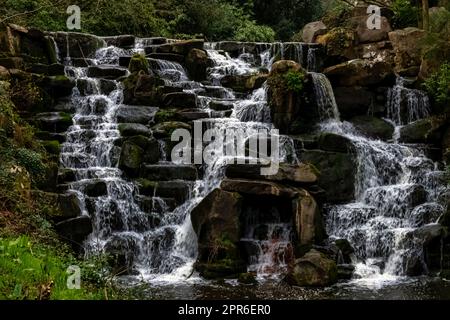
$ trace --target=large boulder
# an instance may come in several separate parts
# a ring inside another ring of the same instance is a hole
[[[302,32],[302,37],[303,41],[307,43],[311,43],[315,42],[317,36],[325,34],[327,32],[327,28],[325,24],[321,21],[314,21],[316,22],[312,22],[305,25]]]
[[[143,136],[134,136],[125,140],[123,144],[121,149],[121,153],[119,161],[119,168],[126,172],[130,176],[136,176],[139,174],[141,167],[144,162],[149,164],[158,162],[160,158],[160,147],[158,142],[156,139],[150,138]]]
[[[59,50],[60,58],[63,58],[69,56],[73,58],[86,58],[93,57],[98,49],[106,46],[106,42],[98,36],[83,33],[69,32],[57,32],[48,34],[55,40]]]
[[[150,66],[148,61],[144,55],[140,54],[136,54],[132,56],[128,65],[128,68],[131,73],[138,72],[142,71],[143,73],[148,74],[149,74]]]
[[[390,65],[384,62],[371,61],[360,59],[355,59],[325,69],[324,73],[335,86],[351,87],[358,86],[372,86],[389,85],[393,84],[395,78],[393,70]]]
[[[402,76],[417,76],[420,70],[422,56],[421,47],[421,42],[427,33],[419,28],[406,28],[402,30],[396,30],[389,33],[389,38],[394,49],[395,55],[394,62],[395,60],[395,72]]]
[[[359,116],[351,119],[350,121],[356,129],[367,137],[374,139],[377,139],[385,141],[392,139],[394,132],[394,126],[390,123],[382,119],[370,116]]]
[[[336,263],[332,260],[328,259],[324,254],[316,250],[312,249],[301,258],[296,260],[287,277],[287,281],[292,285],[307,287],[322,287],[329,286],[337,282],[337,272],[338,274]]]
[[[267,81],[269,87],[268,94],[268,100],[270,107],[272,120],[276,128],[283,134],[287,134],[302,133],[298,131],[310,130],[319,120],[318,113],[315,107],[312,103],[308,103],[308,93],[313,91],[308,80],[306,72],[296,61],[282,60],[277,62],[273,65]],[[292,81],[298,84],[294,87],[290,86]]]
[[[348,119],[355,116],[364,115],[368,114],[370,106],[371,106],[375,99],[375,94],[366,87],[354,86],[349,87],[334,87],[333,89],[341,117],[345,119]]]
[[[309,150],[301,152],[301,160],[306,163],[312,163],[321,173],[319,178],[318,185],[326,191],[326,199],[328,203],[346,203],[354,200],[355,192],[356,163],[353,155],[351,154],[336,152],[330,152],[315,150]]]
[[[356,29],[356,33],[357,39],[359,43],[370,43],[377,42],[388,39],[388,33],[392,31],[391,25],[386,17],[382,16],[381,19],[381,28],[377,29],[369,29],[367,25],[368,17],[366,14],[362,16],[353,17],[350,22]]]
[[[348,60],[357,58],[358,54],[355,47],[356,37],[354,29],[351,29],[340,27],[331,30],[327,33],[323,35],[319,35],[316,40],[316,42],[323,45],[326,49],[327,55],[331,61],[335,61],[337,63]]]
[[[161,97],[160,88],[164,87],[165,83],[162,79],[156,76],[147,74],[145,71],[141,70],[141,71],[133,73],[129,76],[123,81],[124,89],[124,103],[131,105],[137,105],[152,106],[160,104]]]
[[[221,189],[230,192],[236,192],[247,195],[264,196],[270,196],[288,198],[293,198],[298,197],[299,193],[298,189],[291,187],[268,181],[264,181],[241,179],[224,179],[221,184]]]
[[[399,142],[406,143],[429,143],[439,145],[441,138],[444,134],[442,124],[442,120],[434,118],[426,118],[411,123],[404,126],[400,129],[400,133]]]
[[[186,58],[185,64],[188,72],[192,80],[200,82],[201,81],[206,80],[207,74],[207,69],[212,66],[211,60],[208,57],[207,53],[203,50],[192,48],[189,52]]]
[[[242,197],[237,193],[229,192],[218,189],[216,189],[199,203],[194,209],[191,214],[191,219],[193,228],[197,235],[199,254],[195,269],[199,270],[201,275],[207,278],[222,278],[231,276],[235,276],[246,271],[246,267],[240,256],[240,252],[238,246],[240,239],[240,222],[239,220],[242,208]]]
[[[227,75],[221,79],[221,84],[225,87],[230,88],[236,91],[241,92],[251,92],[261,87],[267,79],[269,75],[262,73],[264,74],[242,75]]]
[[[321,213],[318,205],[314,198],[306,190],[300,189],[298,198],[293,201],[293,210],[296,234],[300,245],[311,245],[315,243],[319,243],[323,239],[325,235]]]

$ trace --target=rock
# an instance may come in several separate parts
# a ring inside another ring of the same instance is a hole
[[[316,42],[324,46],[326,49],[327,56],[337,63],[357,58],[358,56],[357,52],[355,47],[356,37],[354,29],[351,29],[342,27],[338,27],[331,30],[326,34],[317,36]]]
[[[172,43],[165,44],[154,47],[153,49],[155,53],[166,53],[179,54],[185,56],[187,56],[192,49],[204,50],[204,40],[187,40],[185,41],[179,41]]]
[[[137,176],[140,170],[143,159],[144,150],[135,144],[128,142],[124,142],[121,149],[121,153],[119,163],[119,168],[125,172],[130,176]]]
[[[321,173],[318,184],[322,189],[326,190],[327,203],[347,203],[354,200],[356,167],[354,156],[350,154],[312,150],[302,152],[301,157],[301,161],[313,164]]]
[[[314,167],[308,164],[292,165],[281,163],[277,174],[268,176],[261,176],[261,165],[244,164],[246,165],[235,164],[227,165],[225,173],[228,178],[260,179],[264,179],[272,181],[291,182],[295,182],[303,184],[312,184],[317,182],[319,173]]]
[[[226,111],[230,110],[234,108],[234,101],[222,100],[212,100],[209,105],[209,108],[216,111]]]
[[[135,251],[138,250],[137,244],[137,240],[129,236],[124,236],[114,235],[109,239],[105,245],[104,250],[107,255],[107,261],[113,272],[118,275],[131,274],[133,265]]]
[[[296,231],[300,246],[301,245],[311,245],[315,243],[319,243],[323,240],[325,233],[322,219],[319,208],[314,198],[305,190],[299,190],[299,197],[293,201],[293,211]]]
[[[445,229],[442,225],[435,223],[434,224],[430,224],[422,227],[414,231],[414,236],[420,239],[425,246],[435,239],[437,238],[441,238],[447,235],[447,233]]]
[[[373,62],[361,59],[357,59],[326,68],[323,72],[330,80],[333,85],[346,87],[361,86],[381,86],[385,85],[388,86],[393,84],[395,77],[391,66],[383,62]]]
[[[121,105],[118,110],[117,115],[117,121],[120,123],[134,123],[146,125],[150,123],[154,118],[159,109],[154,107],[135,106],[131,106]]]
[[[69,127],[73,125],[72,116],[68,114],[61,112],[50,112],[48,113],[41,113],[36,115],[33,119],[33,121],[41,130],[56,133],[66,132]]]
[[[197,107],[197,99],[195,94],[194,93],[182,92],[176,92],[174,93],[169,93],[164,95],[162,99],[163,101],[163,105],[167,107],[176,108],[185,108],[189,109],[191,108],[193,109]]]
[[[165,85],[164,80],[158,77],[151,75],[149,75],[142,71],[136,73],[132,73],[128,78],[124,80],[124,103],[132,105],[145,105],[150,106],[159,104],[161,99],[159,89]]]
[[[108,194],[108,190],[106,182],[105,182],[101,180],[93,180],[91,184],[86,185],[85,189],[85,193],[87,196],[95,198],[104,196]]]
[[[307,287],[324,287],[329,286],[337,282],[338,277],[337,276],[338,271],[335,262],[329,259],[323,254],[313,249],[301,258],[296,260],[294,266],[287,276],[287,281],[292,285]]]
[[[2,66],[8,69],[24,69],[24,63],[23,58],[15,57],[8,57],[6,58],[0,58],[0,66]]]
[[[184,129],[190,131],[192,130],[192,127],[188,124],[183,122],[169,121],[171,122],[166,122],[160,123],[156,125],[152,128],[153,134],[156,138],[170,138],[173,132],[174,131],[178,129]]]
[[[347,138],[343,136],[337,134],[331,133],[322,133],[319,137],[318,143],[319,149],[325,151],[336,152],[349,153],[353,149],[353,145],[351,141]]]
[[[404,126],[400,129],[400,133],[399,142],[404,143],[433,143],[437,145],[441,139],[442,133],[440,129],[440,121],[433,118],[428,118],[426,119],[422,119],[411,123]]]
[[[121,136],[126,137],[143,135],[141,136],[151,136],[152,134],[151,130],[147,127],[145,125],[133,123],[121,123],[118,128],[121,134]]]
[[[105,37],[101,38],[105,41],[107,46],[113,46],[121,48],[125,48],[134,47],[135,43],[136,37],[132,35],[119,35],[121,36]]]
[[[247,272],[248,273],[243,273],[239,274],[238,281],[239,283],[249,285],[253,285],[258,283],[257,278],[256,280],[256,275],[255,273]]]
[[[183,180],[194,181],[198,179],[197,167],[189,165],[175,165],[165,164],[163,165],[147,165],[143,166],[141,172],[140,176],[146,179],[154,181],[175,180]]]
[[[64,75],[60,75],[58,76],[48,76],[43,79],[42,85],[47,93],[54,98],[66,97],[71,95],[72,91],[75,86],[75,81],[71,79]]]
[[[367,115],[369,111],[370,106],[374,103],[375,99],[375,94],[370,91],[365,87],[353,86],[351,87],[334,87],[333,89],[340,114],[344,119],[348,119],[357,116]]]
[[[322,35],[327,33],[327,28],[325,24],[321,21],[314,21],[316,22],[312,22],[305,25],[302,32],[302,38],[304,42],[309,43],[314,43],[316,39],[317,36]]]
[[[163,60],[167,61],[176,62],[180,64],[182,64],[185,62],[185,58],[183,55],[167,53],[151,53],[148,55],[150,59]],[[197,49],[196,49],[194,50],[199,50]]]
[[[88,69],[87,76],[90,77],[96,78],[113,79],[117,79],[121,77],[123,77],[127,75],[127,73],[126,69],[121,68],[113,66],[105,65],[99,65],[95,66],[90,66]]]
[[[128,68],[131,73],[138,72],[142,71],[145,74],[149,74],[149,72],[150,66],[148,61],[144,55],[138,54],[134,54],[131,58],[129,63]]]
[[[76,193],[74,192],[66,192],[68,193],[58,195],[58,205],[60,209],[62,214],[62,218],[69,219],[77,217],[82,215],[81,202]]]
[[[29,68],[27,68],[27,71],[33,73],[37,74],[41,74],[49,76],[56,76],[65,75],[65,66],[61,64],[57,63],[49,65],[37,63],[38,64],[34,64]]]
[[[92,233],[93,229],[91,220],[89,216],[81,216],[74,218],[70,219],[60,222],[55,225],[55,228],[57,232],[64,240],[69,241],[76,251],[81,251],[83,247],[82,248],[82,243],[84,242],[88,235]]]
[[[395,60],[395,72],[402,76],[408,76],[413,77],[419,74],[422,56],[421,49],[421,42],[425,36],[426,32],[423,30],[416,28],[406,28],[402,30],[396,30],[389,33],[389,38],[394,49],[395,55],[394,62]]]
[[[204,50],[193,48],[189,52],[186,58],[186,67],[191,79],[200,82],[207,79],[207,69],[212,66],[212,64],[207,54]]]
[[[7,69],[4,67],[0,65],[0,81],[9,81],[11,77],[10,73],[9,73],[8,69]]]
[[[354,252],[354,248],[353,248],[348,240],[344,239],[338,239],[334,241],[335,246],[337,247],[341,254],[344,263],[349,264],[352,262],[351,256]],[[343,261],[337,261],[338,263]]]
[[[49,141],[42,141],[41,143],[42,145],[49,154],[59,156],[61,151],[61,146],[58,140],[51,140]]]
[[[313,88],[308,85],[308,77],[306,71],[297,63],[293,61],[283,60],[277,62],[273,65],[267,81],[269,87],[268,94],[268,100],[270,108],[272,121],[277,129],[279,129],[281,134],[289,134],[302,133],[313,128],[319,119],[317,109],[312,103],[308,103],[308,92],[313,92]],[[289,87],[286,75],[294,76],[299,85],[300,89],[294,90]]]
[[[188,182],[182,181],[161,181],[157,182],[144,179],[140,179],[139,182],[140,186],[141,194],[146,195],[159,197],[164,198],[172,198],[176,200],[179,205],[185,202],[188,198],[190,191],[191,187]]]
[[[201,275],[207,278],[221,278],[240,274],[246,271],[245,265],[240,256],[238,245],[240,238],[240,216],[242,208],[242,198],[239,194],[224,191],[219,189],[215,189],[194,208],[191,214],[191,219],[193,228],[197,235],[198,241],[198,258],[195,269],[199,270]]]
[[[253,75],[227,75],[221,79],[222,86],[233,89],[234,91],[243,92],[251,92],[261,87],[268,78],[268,74],[255,74]]]
[[[93,57],[97,50],[105,46],[106,44],[104,40],[96,36],[83,33],[67,32],[58,32],[54,33],[49,33],[54,39],[58,47],[61,58],[69,56],[73,58],[86,58]]]
[[[356,33],[357,39],[359,43],[372,43],[377,42],[388,39],[388,33],[392,31],[391,25],[386,17],[384,16],[381,17],[381,28],[377,29],[369,29],[367,25],[368,16],[369,15],[365,14],[360,16],[354,17],[350,20],[351,25],[356,28]]]
[[[224,179],[221,184],[221,189],[225,191],[233,192],[237,192],[243,194],[250,195],[267,196],[271,196],[289,198],[294,198],[298,196],[299,192],[297,189],[272,182],[266,181],[261,181],[241,179]]]
[[[377,139],[385,141],[392,139],[394,132],[394,126],[390,123],[382,119],[377,118],[369,116],[359,116],[351,119],[350,121],[356,129],[367,137],[374,139]]]
[[[344,280],[348,280],[352,279],[354,271],[355,271],[355,266],[351,264],[340,264],[338,265],[337,266],[337,278],[340,279]]]

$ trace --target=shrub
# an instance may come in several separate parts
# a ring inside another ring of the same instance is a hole
[[[418,16],[419,14],[418,9],[413,3],[412,5],[410,0],[394,0],[391,7],[394,13],[393,21],[393,27],[396,29],[400,29],[408,27],[416,27],[418,24]]]
[[[288,90],[296,93],[300,93],[303,91],[305,78],[305,74],[301,72],[291,70],[284,75],[285,82]]]
[[[261,26],[252,21],[245,21],[237,30],[234,39],[238,41],[257,42],[273,42],[275,39],[275,34],[274,30],[270,27],[266,26]]]
[[[450,105],[450,63],[446,63],[441,65],[440,69],[435,73],[428,79],[426,80],[424,84],[428,92],[433,98],[435,101],[443,105]]]

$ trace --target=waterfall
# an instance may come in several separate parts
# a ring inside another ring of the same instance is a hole
[[[316,72],[318,71],[317,60],[316,53],[317,55],[318,48],[310,48],[312,47],[308,48],[307,59],[307,70],[312,72]]]
[[[392,120],[397,125],[401,125],[413,122],[420,119],[428,117],[430,113],[430,104],[429,99],[426,93],[420,90],[407,88],[408,82],[405,78],[398,77],[395,86],[388,91],[388,101],[387,106],[388,114],[388,118]]]
[[[342,205],[326,206],[326,230],[331,239],[348,239],[355,250],[354,264],[356,265],[355,282],[375,283],[397,279],[397,277],[427,271],[423,256],[423,239],[418,231],[425,226],[433,226],[444,212],[445,204],[440,202],[439,198],[448,188],[442,183],[445,172],[437,170],[432,160],[428,159],[422,150],[412,147],[376,141],[360,136],[349,122],[340,122],[336,116],[334,120],[324,122],[321,127],[321,132],[329,132],[345,136],[351,141],[355,150],[357,173],[355,180],[355,202]],[[428,113],[427,104],[414,104],[412,121],[419,115],[423,116]],[[389,100],[390,108],[399,109],[400,99],[395,101]],[[334,101],[332,89],[323,93],[329,95],[324,101]],[[416,97],[424,97],[423,93],[415,91],[408,91]],[[323,95],[317,94],[318,106],[322,105]],[[406,90],[398,84],[391,91]]]
[[[329,80],[325,75],[320,73],[310,72],[309,74],[311,75],[313,83],[315,96],[319,114],[322,120],[331,119],[339,120],[339,116],[340,118],[338,107],[334,95],[332,86]]]

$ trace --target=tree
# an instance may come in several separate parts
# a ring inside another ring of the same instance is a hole
[[[422,0],[422,13],[423,29],[427,31],[429,30],[430,21],[429,20],[429,1],[427,0]]]

